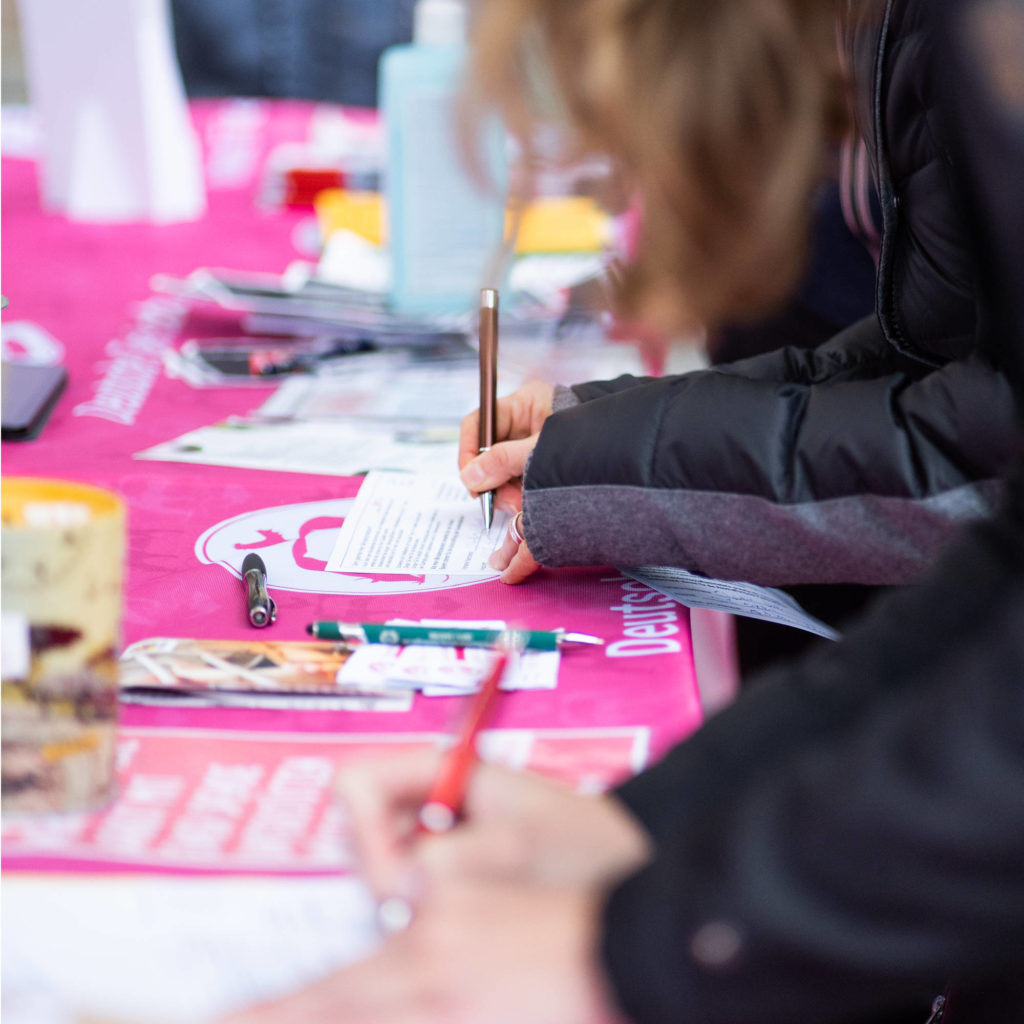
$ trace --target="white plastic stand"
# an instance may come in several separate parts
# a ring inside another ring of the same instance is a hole
[[[168,0],[21,0],[20,13],[30,100],[39,124],[41,139],[41,186],[43,206],[75,220],[93,222],[145,221],[163,223],[197,219],[206,209],[200,150],[189,117],[180,72],[173,49]]]

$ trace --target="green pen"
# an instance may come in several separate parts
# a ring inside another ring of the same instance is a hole
[[[517,649],[554,651],[565,645],[582,645],[599,646],[604,644],[604,640],[595,636],[558,629],[549,631],[459,627],[438,627],[396,624],[348,623],[332,621],[318,621],[307,625],[307,632],[317,639],[325,639],[394,645],[423,645],[486,648],[495,647],[504,642]]]

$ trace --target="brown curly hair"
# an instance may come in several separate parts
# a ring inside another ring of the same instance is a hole
[[[555,119],[563,130],[560,157],[568,162],[596,152],[611,157],[642,207],[642,230],[637,256],[622,278],[621,311],[669,328],[707,326],[764,312],[792,290],[803,264],[813,191],[821,179],[828,140],[837,138],[848,121],[836,45],[837,5],[826,0],[478,0],[473,12],[471,57],[464,102],[475,115],[497,108],[529,159],[536,157],[537,127]]]

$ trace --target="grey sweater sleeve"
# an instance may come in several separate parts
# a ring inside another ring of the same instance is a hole
[[[897,583],[913,579],[957,526],[991,512],[1002,490],[997,478],[1014,450],[1015,425],[1012,393],[1001,373],[978,354],[936,369],[911,362],[888,347],[871,317],[815,351],[788,349],[727,366],[661,379],[625,378],[573,387],[580,403],[552,414],[543,428],[524,480],[525,533],[532,553],[544,566],[673,564],[712,576],[776,585],[816,582]]]

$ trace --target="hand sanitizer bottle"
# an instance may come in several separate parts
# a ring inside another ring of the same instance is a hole
[[[463,161],[457,134],[456,100],[466,59],[466,10],[461,0],[419,0],[414,11],[414,43],[390,48],[382,57],[379,70],[380,109],[385,123],[388,162],[386,169],[387,234],[392,262],[391,306],[397,311],[414,314],[471,311],[481,286],[497,287],[500,282],[483,280],[500,249],[504,230],[506,177],[504,154],[504,132],[496,118],[485,126],[481,138],[474,140],[490,182],[477,182]]]

